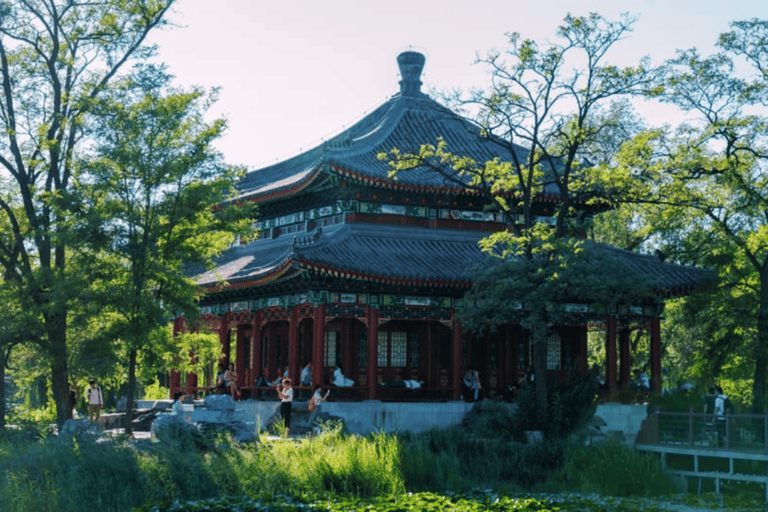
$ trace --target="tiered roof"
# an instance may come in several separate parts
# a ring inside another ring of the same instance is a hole
[[[488,235],[488,225],[469,229],[466,224],[396,222],[390,225],[375,222],[371,217],[342,214],[340,223],[299,230],[295,233],[260,239],[228,250],[219,260],[217,268],[197,276],[199,284],[213,291],[255,288],[267,283],[296,282],[299,277],[328,277],[343,278],[360,284],[372,282],[383,284],[457,288],[463,290],[470,286],[473,269],[487,267],[492,259],[479,249],[478,241]],[[239,199],[268,204],[295,197],[333,175],[369,188],[400,189],[404,191],[467,194],[464,190],[429,169],[417,169],[399,174],[396,182],[388,178],[389,166],[376,156],[397,147],[402,151],[418,151],[420,144],[432,142],[442,136],[451,152],[469,156],[480,162],[496,158],[507,160],[511,157],[504,147],[479,136],[479,127],[449,110],[420,92],[420,77],[423,55],[407,52],[399,57],[403,79],[400,92],[353,126],[327,142],[293,158],[249,173],[238,185]],[[601,246],[618,265],[623,265],[629,272],[648,277],[658,292],[675,295],[688,293],[709,273],[700,269],[667,263],[654,256],[641,255],[606,246]],[[553,186],[542,193],[541,200],[557,200],[557,190]]]

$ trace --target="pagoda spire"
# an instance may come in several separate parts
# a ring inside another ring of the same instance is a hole
[[[425,62],[425,56],[419,52],[411,51],[406,51],[399,54],[397,59],[402,79],[399,83],[401,88],[401,93],[405,96],[416,96],[420,94],[420,88],[422,84],[420,78]]]

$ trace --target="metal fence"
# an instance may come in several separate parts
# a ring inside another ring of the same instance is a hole
[[[696,413],[657,412],[648,418],[648,424],[643,426],[643,443],[671,446],[719,448],[735,450],[768,452],[768,414],[759,415],[749,414],[727,415],[722,419],[711,415]]]

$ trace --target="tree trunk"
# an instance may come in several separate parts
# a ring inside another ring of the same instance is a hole
[[[57,423],[60,427],[67,420],[73,418],[69,398],[68,369],[66,339],[66,314],[55,314],[44,318],[50,346],[52,390],[57,412]]]
[[[752,411],[755,414],[763,414],[765,409],[766,375],[766,367],[768,364],[768,258],[766,258],[763,263],[760,274],[760,295],[757,330],[757,341],[754,354],[755,370],[753,386],[753,391],[754,397]]]
[[[533,323],[534,351],[534,377],[535,393],[537,408],[538,422],[546,421],[547,409],[547,339],[546,341],[547,326],[544,321],[539,320]],[[534,316],[537,313],[533,312]]]
[[[6,394],[5,381],[5,377],[6,361],[5,354],[0,353],[0,429],[5,428],[6,414],[6,402],[5,398]]]
[[[132,433],[132,415],[134,399],[134,390],[136,386],[136,364],[137,352],[135,348],[131,348],[129,355],[129,367],[128,384],[127,397],[125,409],[125,433],[131,435]]]

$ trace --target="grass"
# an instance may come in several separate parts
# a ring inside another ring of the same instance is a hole
[[[508,433],[494,434],[494,429],[463,427],[431,430],[420,434],[377,434],[364,437],[345,434],[339,426],[328,424],[321,434],[309,439],[260,438],[256,443],[235,443],[226,431],[210,430],[203,432],[182,425],[158,433],[158,441],[113,440],[108,442],[47,437],[37,431],[0,432],[0,508],[13,512],[167,510],[364,510],[364,503],[378,510],[511,510],[605,510],[605,499],[613,510],[663,510],[655,505],[617,505],[626,496],[667,498],[674,490],[668,477],[662,472],[656,459],[615,443],[579,448],[560,440],[526,446],[510,439]],[[530,497],[530,492],[545,493],[559,498]],[[610,496],[601,501],[593,496]]]

